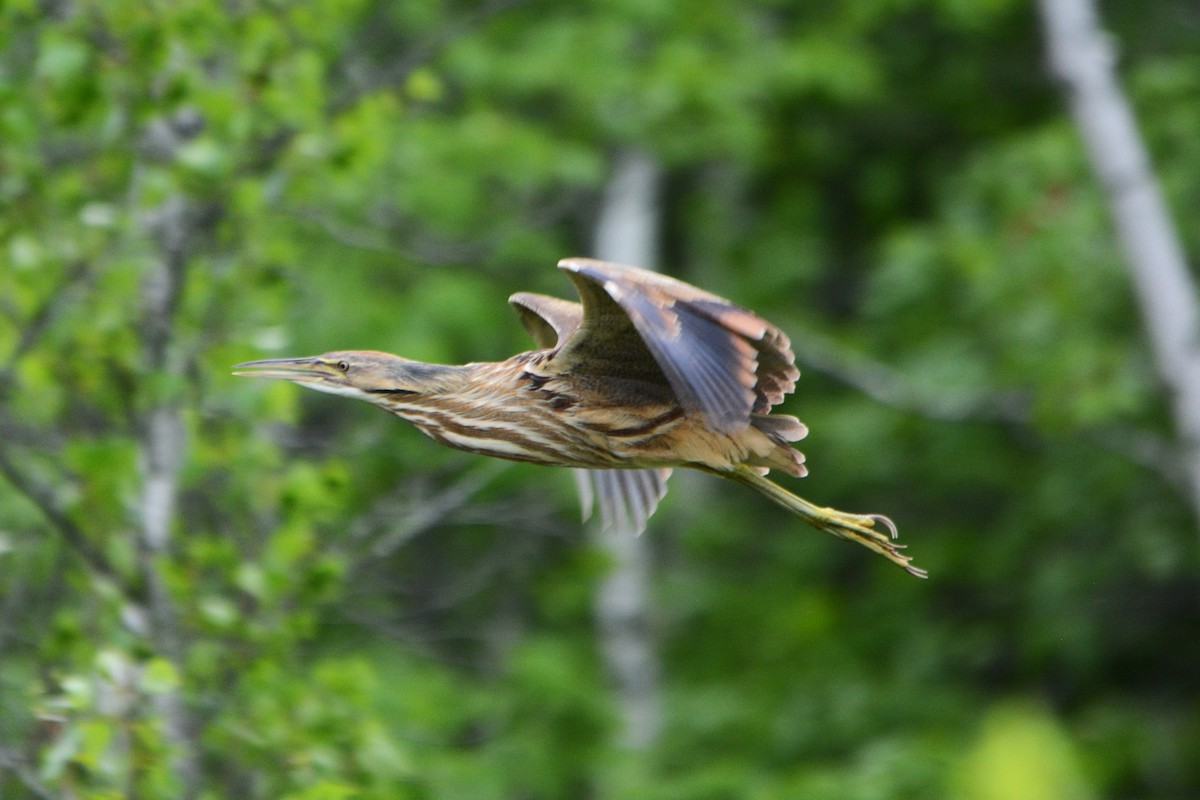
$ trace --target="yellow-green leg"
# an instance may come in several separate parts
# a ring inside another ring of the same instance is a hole
[[[872,514],[854,514],[817,506],[792,493],[746,466],[739,466],[732,471],[720,473],[754,489],[803,519],[809,524],[845,540],[856,542],[883,556],[915,576],[923,578],[927,577],[927,572],[910,564],[912,558],[900,552],[904,547],[892,541],[897,537],[897,529],[891,520],[885,516]],[[875,527],[886,528],[887,534]]]

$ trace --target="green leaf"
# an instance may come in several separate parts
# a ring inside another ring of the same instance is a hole
[[[195,172],[208,176],[216,176],[227,169],[228,161],[224,148],[215,140],[209,137],[201,137],[188,142],[181,146],[176,153],[176,159],[182,165]]]
[[[69,83],[83,74],[90,60],[90,50],[84,42],[71,38],[53,28],[49,28],[40,41],[35,68],[36,74],[54,85],[59,86]]]
[[[142,690],[150,694],[161,694],[175,690],[180,686],[180,676],[172,663],[163,658],[156,657],[151,659],[143,664],[139,684]]]

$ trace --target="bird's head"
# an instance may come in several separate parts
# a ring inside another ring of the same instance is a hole
[[[427,394],[452,390],[457,383],[456,367],[428,364],[377,351],[350,350],[331,352],[311,357],[269,359],[235,364],[233,374],[239,376],[285,379],[318,391],[351,397],[386,406],[388,401],[403,396]]]

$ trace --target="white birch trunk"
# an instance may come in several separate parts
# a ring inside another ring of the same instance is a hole
[[[1159,375],[1169,392],[1191,504],[1200,523],[1200,300],[1181,245],[1143,145],[1130,104],[1114,76],[1114,42],[1100,27],[1093,0],[1038,0],[1045,28],[1051,67],[1066,89],[1075,122],[1085,143],[1094,170],[1106,194],[1120,244],[1125,255]]]
[[[613,566],[598,586],[594,604],[599,629],[600,647],[616,689],[624,723],[623,741],[626,746],[640,750],[654,742],[661,728],[661,707],[658,658],[650,622],[650,554],[646,537],[632,535],[629,531],[595,525],[597,541],[610,558]],[[595,230],[594,253],[596,258],[654,269],[657,265],[659,167],[649,156],[633,151],[623,151],[616,157]]]
[[[184,650],[175,605],[162,575],[160,560],[169,553],[172,529],[176,521],[179,484],[185,446],[185,427],[178,398],[156,396],[140,426],[138,441],[139,466],[142,483],[139,508],[139,563],[145,583],[145,617],[152,646],[182,673]],[[143,278],[141,333],[145,371],[157,377],[181,378],[183,370],[171,342],[175,335],[175,314],[182,288],[189,239],[193,236],[190,204],[181,196],[173,196],[143,219],[147,232],[157,237],[162,252]],[[172,748],[172,768],[180,780],[182,798],[196,797],[199,790],[199,762],[191,717],[181,690],[175,688],[154,695],[153,702],[163,721],[165,735]]]

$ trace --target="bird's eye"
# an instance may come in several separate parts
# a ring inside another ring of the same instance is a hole
[[[350,367],[349,363],[345,361],[339,361],[336,365],[337,369],[345,374],[349,371]]]

